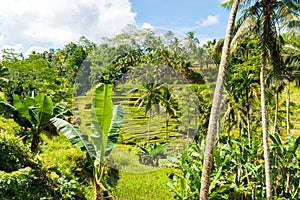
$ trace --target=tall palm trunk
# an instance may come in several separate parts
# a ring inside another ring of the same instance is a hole
[[[270,14],[269,10],[267,6],[269,3],[265,1],[263,3],[263,11],[264,15],[263,24],[263,28],[261,52],[260,65],[261,63],[260,75],[261,97],[261,103],[262,125],[263,142],[264,154],[265,173],[266,185],[266,191],[267,199],[271,199],[272,197],[272,187],[271,183],[270,166],[269,152],[268,135],[268,131],[267,118],[266,109],[265,88],[265,65],[267,56],[267,45],[269,28],[268,24],[270,21]]]
[[[227,134],[227,140],[230,141],[230,133],[232,128],[231,127],[231,119],[230,112],[228,116],[228,121]]]
[[[261,64],[260,80],[261,90],[261,103],[262,123],[262,127],[263,139],[264,155],[265,171],[266,185],[267,195],[267,199],[271,199],[272,195],[272,188],[271,184],[270,167],[269,152],[268,135],[268,128],[267,124],[266,107],[265,92],[264,73],[265,66],[264,63],[264,57],[260,58],[263,60]]]
[[[246,118],[247,124],[247,129],[248,143],[249,147],[251,147],[251,136],[250,121],[250,109],[248,105],[247,108]]]
[[[168,143],[169,138],[168,134],[168,130],[169,118],[169,114],[166,109],[166,122],[165,120],[166,126],[166,142]]]
[[[287,131],[287,135],[290,135],[290,115],[289,111],[290,99],[290,82],[287,78],[286,96],[286,121]]]
[[[250,106],[248,92],[249,94],[249,89],[247,86],[246,91],[246,118],[247,128],[248,144],[250,148],[251,146],[251,136],[250,121]]]
[[[279,94],[278,90],[276,90],[275,99],[275,110],[274,119],[273,132],[275,135],[277,128],[277,122],[278,114],[279,100]]]
[[[209,123],[207,136],[206,137],[206,143],[204,161],[202,171],[201,183],[200,196],[200,200],[207,200],[209,191],[210,179],[210,173],[212,165],[213,150],[216,136],[218,128],[218,124],[220,113],[220,109],[222,98],[226,68],[227,69],[230,50],[230,44],[232,39],[233,31],[234,24],[238,7],[240,0],[234,0],[231,10],[229,18],[223,47],[221,60],[220,64],[218,77],[215,90],[214,95]]]
[[[150,130],[151,132],[150,127],[152,115],[152,108],[149,109],[149,113],[148,126],[147,137],[148,143],[150,140]]]

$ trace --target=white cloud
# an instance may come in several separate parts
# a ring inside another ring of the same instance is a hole
[[[213,40],[213,38],[202,36],[201,36],[197,39],[199,39],[199,42],[201,46],[205,44],[209,41]]]
[[[17,44],[22,44],[25,52],[30,46],[40,46],[57,48],[62,47],[66,44],[72,41],[77,42],[81,35],[85,36],[92,41],[97,42],[101,41],[101,38],[114,35],[128,24],[135,24],[135,19],[136,13],[132,13],[130,0],[74,0],[54,0],[50,1],[40,0],[16,0],[10,1],[4,0],[0,0],[1,5],[0,10],[0,48],[2,49],[7,45],[13,46]]]
[[[147,23],[143,23],[141,27],[141,29],[154,29],[154,28],[151,24]]]
[[[224,3],[229,1],[227,0],[219,0],[219,3],[221,4]]]
[[[26,57],[34,51],[34,52],[38,53],[42,53],[49,50],[49,48],[46,48],[38,46],[32,46],[25,52],[24,56]]]
[[[203,26],[208,26],[216,24],[220,23],[219,22],[219,16],[217,15],[209,15],[206,19],[202,19],[202,20],[195,22],[198,24],[196,25]]]

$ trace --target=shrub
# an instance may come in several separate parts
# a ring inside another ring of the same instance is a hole
[[[7,134],[1,130],[0,135],[0,149],[1,147],[0,156],[0,170],[6,172],[10,172],[15,171],[22,168],[29,167],[35,168],[38,166],[38,162],[34,159],[32,155],[28,153],[31,150],[23,144],[20,138],[13,135]]]
[[[22,130],[20,126],[15,122],[14,121],[13,119],[8,119],[1,116],[0,117],[0,131],[5,132],[9,134],[18,134],[23,131]]]
[[[29,148],[23,144],[20,138],[1,131],[0,134],[0,185],[0,194],[1,200],[8,200],[15,199],[13,200],[33,199],[31,200],[40,199],[85,199],[79,190],[78,184],[73,180],[69,181],[67,178],[61,177],[54,172],[48,171],[42,167],[42,162],[31,154]]]
[[[73,180],[69,181],[62,177],[58,177],[55,175],[49,176],[46,171],[42,170],[36,170],[29,167],[26,167],[10,173],[0,171],[0,192],[1,200],[21,200],[26,199],[30,200],[41,199],[85,199],[78,190],[78,184]]]
[[[167,147],[167,145],[165,144],[161,144],[157,142],[152,144],[149,143],[139,146],[140,150],[138,154],[140,163],[146,165],[155,166],[159,166],[159,159],[162,158],[166,158],[166,154],[165,156],[164,151]]]

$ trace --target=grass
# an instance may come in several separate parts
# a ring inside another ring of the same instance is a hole
[[[160,169],[146,173],[134,173],[124,172],[120,173],[120,179],[117,185],[114,189],[113,195],[115,199],[122,200],[150,200],[148,199],[157,200],[168,200],[173,199],[172,193],[168,189],[166,185],[169,180],[167,174],[173,170],[171,169],[162,168]]]
[[[120,174],[119,173],[120,178],[117,184],[113,189],[112,193],[115,199],[126,200],[134,200],[147,199],[159,200],[164,199],[168,200],[173,199],[172,193],[168,189],[166,184],[170,181],[168,174],[174,171],[174,169],[168,168],[163,168],[147,166],[140,164],[138,160],[137,152],[137,148],[127,145],[117,145],[114,149],[110,157],[119,168]]]
[[[119,169],[119,179],[116,186],[112,189],[112,195],[117,199],[123,200],[146,199],[159,200],[164,199],[169,200],[173,198],[172,194],[168,189],[166,184],[169,180],[168,175],[175,169],[167,168],[156,168],[140,164],[138,160],[138,156],[136,155],[137,149],[128,145],[117,145],[110,156],[110,158]],[[38,154],[43,160],[45,166],[66,176],[71,179],[78,180],[79,178],[76,174],[81,174],[76,172],[81,167],[79,162],[85,161],[85,156],[78,147],[73,145],[61,134],[61,135],[51,138],[43,137],[44,143],[41,147],[42,153]],[[93,190],[92,183],[87,181],[89,184],[82,184],[81,188],[87,199],[93,199]]]

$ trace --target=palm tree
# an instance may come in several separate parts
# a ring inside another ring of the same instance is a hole
[[[146,106],[145,110],[148,115],[148,122],[147,139],[149,142],[150,138],[150,129],[151,119],[153,116],[153,108],[158,113],[160,112],[160,108],[159,103],[161,102],[162,98],[162,87],[164,87],[164,84],[160,84],[153,81],[150,81],[143,84],[143,88],[135,88],[130,91],[130,93],[138,93],[141,95],[136,101],[135,105],[138,105],[138,109],[145,105]]]
[[[177,55],[178,54],[182,51],[182,47],[181,46],[180,41],[176,36],[171,42],[169,47],[172,52]]]
[[[297,45],[285,44],[283,48],[283,60],[284,66],[282,70],[283,75],[282,75],[286,83],[286,116],[287,132],[288,136],[290,133],[290,113],[289,109],[290,101],[290,82],[297,78],[295,75],[296,66],[298,66],[300,61],[300,49]]]
[[[176,114],[176,110],[177,102],[172,93],[171,89],[167,87],[163,87],[162,97],[161,102],[162,106],[165,108],[166,116],[165,124],[166,126],[166,140],[167,142],[169,138],[168,133],[168,129],[169,121],[171,116],[175,116]]]
[[[286,25],[291,26],[297,19],[299,8],[299,2],[296,0],[287,0],[283,1],[279,0],[257,0],[253,5],[251,0],[244,0],[243,3],[246,8],[243,10],[242,15],[237,24],[238,30],[233,41],[235,45],[244,35],[254,33],[259,41],[260,57],[260,75],[261,97],[262,128],[264,152],[267,198],[268,199],[272,198],[272,189],[270,171],[269,153],[268,134],[265,88],[265,70],[267,66],[272,66],[274,72],[277,73],[280,69],[282,63],[281,60],[281,41],[278,39],[277,28]],[[276,24],[285,21],[290,21],[291,23],[286,23]],[[226,2],[230,4],[230,1]]]
[[[272,89],[274,90],[275,94],[275,106],[274,117],[273,130],[273,134],[275,134],[277,130],[278,113],[279,107],[279,94],[283,91],[285,83],[284,82],[284,77],[282,76],[272,76]]]
[[[210,64],[214,62],[213,58],[212,60],[213,56],[213,52],[216,44],[216,39],[212,39],[214,40],[207,41],[207,43],[203,45],[203,49],[205,53],[205,58],[204,58],[206,67],[208,70],[209,64]]]
[[[214,147],[215,139],[217,132],[218,125],[220,112],[220,107],[222,99],[222,95],[224,86],[224,81],[226,69],[228,65],[228,62],[230,50],[230,44],[232,39],[233,31],[234,24],[239,4],[240,0],[234,0],[231,10],[226,32],[224,43],[218,77],[214,94],[211,111],[211,114],[209,122],[208,132],[206,138],[206,143],[204,159],[202,171],[201,182],[200,196],[200,200],[207,200],[208,196],[210,181],[210,173],[212,165],[212,157]]]
[[[199,39],[195,37],[195,32],[189,31],[186,35],[185,41],[186,39],[186,45],[187,49],[194,53],[197,48],[198,47],[196,47],[198,43],[199,45]]]
[[[195,36],[195,32],[190,31],[186,34],[185,43],[185,50],[186,48],[185,55],[189,60],[193,62],[198,62],[199,58],[199,48],[198,50],[197,46],[200,43],[198,38],[196,37]]]
[[[256,78],[256,73],[252,66],[247,62],[245,67],[245,64],[240,65],[240,64],[233,66],[233,69],[229,68],[227,73],[225,85],[228,96],[229,105],[228,103],[228,109],[225,116],[229,119],[228,136],[229,139],[230,135],[229,130],[231,130],[230,123],[234,116],[234,114],[237,114],[239,121],[240,127],[239,125],[240,136],[242,129],[242,124],[244,124],[248,137],[248,145],[251,146],[251,132],[250,113],[252,112],[252,108],[251,104],[253,104],[256,100],[257,92],[259,85],[259,81],[257,77]]]

